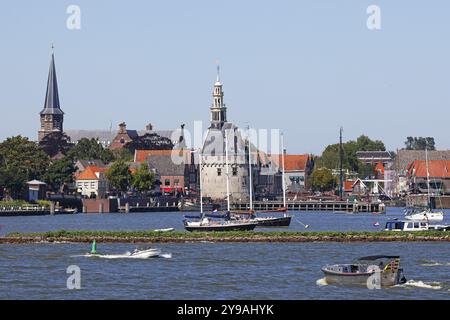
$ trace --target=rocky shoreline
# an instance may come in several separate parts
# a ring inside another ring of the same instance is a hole
[[[10,234],[0,238],[0,244],[56,243],[88,243],[94,241],[101,243],[170,243],[215,242],[277,242],[284,243],[288,242],[292,243],[313,242],[421,242],[425,241],[430,242],[450,242],[450,234],[443,232],[398,233],[382,232],[264,232],[197,233],[177,232],[166,233],[148,232],[134,232],[130,231],[126,232],[84,231],[58,231],[39,234]]]

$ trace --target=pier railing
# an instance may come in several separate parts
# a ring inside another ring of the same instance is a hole
[[[328,201],[312,200],[292,200],[286,202],[287,209],[297,211],[320,211],[343,212],[347,212],[358,213],[362,212],[381,213],[385,213],[385,207],[384,203],[378,202],[366,202],[360,201],[356,202],[352,201],[334,201],[326,200]],[[283,201],[253,201],[253,209],[257,211],[260,210],[274,210],[283,208]],[[233,210],[248,210],[250,207],[249,202],[235,202],[231,205]]]

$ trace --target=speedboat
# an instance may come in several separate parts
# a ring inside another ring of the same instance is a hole
[[[444,212],[442,211],[433,212],[433,211],[429,209],[425,209],[425,210],[418,212],[415,211],[409,212],[405,215],[405,219],[409,220],[418,221],[443,221],[444,216]]]
[[[153,248],[145,249],[137,249],[137,248],[132,252],[130,253],[129,257],[132,258],[137,258],[146,259],[152,257],[156,257],[161,255],[161,251],[162,250]]]
[[[136,259],[146,259],[155,257],[159,257],[162,254],[160,249],[148,248],[150,249],[136,249],[132,252],[127,252],[123,254],[100,254],[96,252],[92,252],[85,255],[85,256],[92,257],[110,259],[123,259],[127,258]]]
[[[352,264],[342,264],[328,265],[322,268],[322,272],[324,273],[326,283],[334,285],[364,285],[362,286],[378,285],[381,287],[387,287],[405,283],[406,279],[403,274],[403,269],[399,268],[400,258],[399,256],[393,256],[377,255],[358,258],[356,263]],[[378,272],[379,277],[376,276]]]
[[[157,232],[171,232],[175,230],[174,228],[164,228],[162,229],[155,229],[152,231]]]

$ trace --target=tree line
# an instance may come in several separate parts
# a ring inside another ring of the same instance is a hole
[[[101,160],[105,163],[114,162],[105,174],[111,186],[115,191],[124,192],[132,188],[139,192],[146,192],[151,189],[155,181],[155,174],[150,172],[146,164],[140,166],[133,175],[130,171],[127,162],[132,160],[132,154],[126,149],[114,153],[102,145],[98,140],[83,138],[76,144],[70,144],[70,140],[61,143],[61,137],[50,137],[42,143],[37,143],[19,135],[8,138],[0,143],[0,192],[5,198],[20,199],[25,195],[28,181],[36,179],[47,183],[47,190],[55,192],[63,192],[68,186],[74,182],[74,175],[77,170],[75,164],[77,160]],[[62,151],[59,157],[51,157],[45,152],[55,155],[55,149]],[[57,148],[51,149],[51,144],[58,142],[62,144]]]

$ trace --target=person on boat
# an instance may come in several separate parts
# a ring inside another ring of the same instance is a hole
[[[91,252],[89,253],[93,254],[97,254],[96,247],[96,240],[94,239],[91,246]]]

